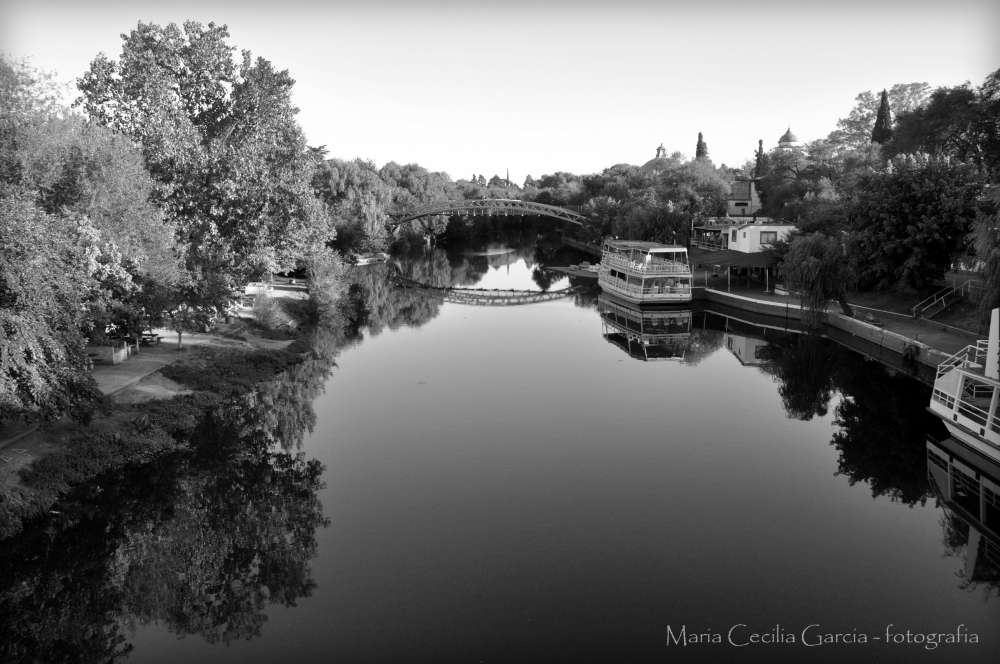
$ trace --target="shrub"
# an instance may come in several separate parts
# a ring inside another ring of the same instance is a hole
[[[294,344],[286,350],[270,349],[261,349],[253,351],[223,351],[211,358],[207,365],[198,366],[185,364],[174,364],[164,367],[160,372],[165,376],[195,390],[211,392],[226,397],[245,393],[253,389],[257,383],[269,380],[282,371],[301,362],[303,358],[299,353],[300,346]]]
[[[269,295],[263,294],[256,298],[253,308],[253,316],[255,321],[264,328],[268,330],[289,329],[294,329],[295,325],[294,321],[286,312],[279,301]]]

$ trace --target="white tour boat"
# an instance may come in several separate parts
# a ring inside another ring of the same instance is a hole
[[[1000,342],[1000,309],[994,309],[992,313],[989,338],[969,346],[939,364],[929,409],[942,419],[953,437],[984,453],[995,454],[1000,450],[1000,367],[998,363],[998,346]]]
[[[693,278],[686,247],[639,241],[626,241],[609,239],[604,242],[598,274],[598,283],[603,290],[627,301],[639,304],[654,303],[689,303],[692,299],[691,291]]]

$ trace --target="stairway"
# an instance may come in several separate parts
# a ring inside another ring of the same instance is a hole
[[[961,301],[969,290],[971,286],[971,280],[959,285],[955,285],[944,288],[915,306],[912,311],[912,317],[917,318],[930,319],[939,314],[957,302]]]

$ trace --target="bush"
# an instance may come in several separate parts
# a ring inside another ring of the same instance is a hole
[[[160,370],[163,375],[195,390],[210,392],[226,397],[243,394],[253,389],[257,383],[272,379],[276,374],[301,362],[300,346],[294,343],[287,350],[263,349],[252,351],[224,351],[211,358],[207,365],[171,364]]]
[[[329,325],[335,322],[337,318],[337,304],[346,287],[346,282],[345,278],[346,268],[337,253],[324,248],[312,252],[306,259],[306,267],[309,277],[309,301],[314,319],[322,325]]]
[[[282,305],[278,300],[266,294],[262,294],[256,298],[253,308],[253,316],[255,321],[264,328],[271,331],[282,329],[294,329],[295,325],[294,321],[284,309]]]

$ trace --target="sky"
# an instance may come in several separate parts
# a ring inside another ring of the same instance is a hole
[[[440,0],[286,0],[280,1],[0,0],[0,50],[74,83],[99,51],[118,60],[124,34],[141,22],[163,25],[190,20],[228,25],[231,45],[267,59],[295,78],[294,99],[309,145],[325,145],[331,157],[418,164],[456,179],[509,173],[513,182],[554,172],[593,173],[618,163],[642,164],[652,158],[658,145],[693,158],[698,132],[702,132],[714,163],[736,166],[752,158],[759,138],[770,149],[789,126],[802,142],[825,137],[850,110],[858,93],[918,81],[937,87],[980,82],[1000,65],[1000,3],[988,0],[880,0],[655,1],[496,0],[492,2]]]

